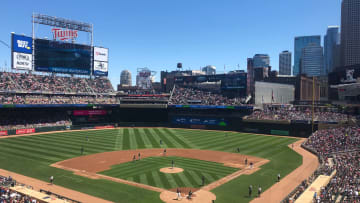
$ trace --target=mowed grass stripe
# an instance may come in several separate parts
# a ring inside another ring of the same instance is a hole
[[[180,137],[176,135],[168,129],[164,128],[163,130],[181,145],[182,145],[183,148],[191,148],[191,146],[183,140],[179,138]]]
[[[18,150],[14,150],[14,148],[6,146],[2,146],[0,143],[0,153],[2,154],[0,157],[5,157],[5,153],[7,158],[9,156],[14,156],[18,158],[22,158],[28,160],[34,160],[32,161],[48,164],[50,164],[54,162],[53,160],[49,159],[46,157],[39,156],[35,154],[29,153],[26,151]]]
[[[170,185],[170,187],[166,189],[174,188],[177,188],[178,185],[176,181],[172,175],[173,174],[164,173],[164,174]]]
[[[179,137],[179,139],[186,141],[186,142],[190,147],[188,148],[192,148],[195,149],[199,147],[191,141],[184,137],[182,134],[178,133],[176,133],[178,132],[173,130],[175,129],[166,129],[169,130],[174,136]]]
[[[236,148],[240,147],[241,149],[244,144],[245,146],[250,142],[261,140],[261,138],[254,137],[250,137],[245,139],[241,138],[230,140],[228,140],[218,141],[211,144],[201,146],[200,148],[203,149],[209,149],[215,151],[221,151],[234,152],[235,148]]]
[[[153,148],[161,148],[159,142],[159,140],[156,140],[152,134],[150,133],[149,129],[145,128],[143,130],[145,134],[145,135],[148,139],[150,142]]]
[[[155,133],[157,135],[162,139],[163,143],[164,143],[166,144],[168,148],[175,148],[175,145],[162,133],[159,129],[155,128],[156,129],[152,129]]]
[[[48,139],[53,140],[72,140],[80,142],[87,142],[87,138],[91,141],[97,142],[101,145],[109,145],[109,143],[113,143],[114,141],[114,135],[110,135],[106,136],[102,135],[98,136],[92,135],[79,135],[75,134],[63,136],[56,136],[49,134],[44,134],[40,135],[34,135],[35,137],[39,137]]]
[[[175,174],[178,175],[178,176],[183,183],[185,187],[190,187],[188,186],[192,187],[196,187],[196,185],[193,185],[192,180],[191,182],[189,178],[188,180],[188,177],[183,173],[185,172],[183,172]]]
[[[65,150],[63,148],[51,146],[52,145],[46,145],[36,142],[38,143],[33,142],[29,142],[25,140],[22,140],[19,139],[15,140],[7,140],[6,144],[7,143],[11,143],[19,145],[24,145],[28,147],[30,147],[29,146],[35,149],[41,148],[42,149],[46,150],[46,152],[50,151],[52,152],[56,152],[56,154],[59,154],[63,156],[63,158],[67,158],[80,155],[79,154],[79,150],[76,151],[78,152],[73,151]]]
[[[146,180],[147,184],[152,186],[156,186],[156,184],[153,176],[151,172],[147,172],[146,174],[145,172]]]
[[[148,137],[144,131],[144,129],[140,128],[138,128],[140,135],[142,135],[142,138],[144,142],[145,146],[145,148],[154,148],[151,142]]]
[[[95,153],[107,151],[111,151],[113,149],[111,148],[102,148],[98,147],[94,144],[82,143],[77,143],[74,141],[69,140],[68,142],[58,142],[60,141],[54,142],[46,142],[46,140],[40,140],[36,139],[38,140],[33,140],[29,142],[40,143],[44,143],[44,145],[50,145],[48,146],[58,147],[66,149],[70,149],[76,151],[80,151],[81,147],[87,148],[87,152],[88,151],[92,153]]]
[[[158,171],[156,172],[160,178],[160,180],[165,189],[168,189],[173,188],[171,183],[170,182],[169,178],[163,173]]]
[[[132,130],[134,130],[134,134],[136,139],[137,144],[137,148],[143,149],[146,148],[145,145],[142,134],[138,131],[140,130],[136,128],[134,129]]]
[[[243,150],[246,149],[250,142],[251,143],[252,143],[263,140],[262,139],[262,138],[258,136],[252,136],[247,138],[238,140],[233,140],[233,142],[229,143],[222,143],[218,146],[212,148],[212,150],[221,151],[233,152],[237,152],[237,148],[240,148],[240,154],[241,152],[243,155]]]
[[[7,142],[8,143],[3,143],[7,145],[6,146],[2,145],[1,147],[9,147],[13,149],[14,150],[18,150],[23,152],[32,153],[30,154],[35,154],[40,157],[43,157],[50,160],[55,161],[53,162],[59,161],[67,158],[65,157],[55,153],[50,152],[47,150],[39,149],[35,149],[31,147],[18,145],[13,143]]]
[[[123,144],[123,131],[122,129],[118,129],[118,133],[117,131],[114,147],[114,150],[122,150]]]
[[[173,144],[173,147],[169,147],[172,148],[184,148],[184,146],[176,141],[173,137],[166,132],[164,128],[158,128],[159,132],[166,137],[169,141],[169,142]]]
[[[256,153],[256,156],[263,157],[270,157],[275,155],[280,152],[284,150],[284,145],[287,146],[297,140],[298,139],[288,139],[286,143],[282,143],[283,146],[280,146],[264,150],[260,151],[261,152]]]
[[[258,154],[260,152],[271,148],[272,149],[277,148],[282,146],[282,143],[285,143],[289,140],[285,139],[281,139],[277,138],[279,139],[274,139],[273,141],[269,142],[267,142],[249,151],[247,151],[247,153],[252,154]]]
[[[149,185],[149,182],[148,182],[146,174],[140,174],[140,183]]]
[[[133,128],[129,128],[130,145],[130,149],[138,149],[138,145],[135,135],[134,130]]]
[[[177,185],[173,188],[178,187],[185,187],[186,185],[180,177],[181,176],[177,173],[173,173],[175,174],[169,174],[169,176],[171,176],[175,182],[176,184]]]
[[[269,136],[264,136],[264,138],[255,142],[250,142],[252,143],[247,144],[246,149],[245,147],[242,151],[242,153],[247,154],[251,154],[248,152],[254,151],[254,149],[261,147],[263,144],[270,143],[279,138],[275,137]]]
[[[96,149],[99,151],[111,151],[113,147],[114,146],[109,145],[105,146],[91,141],[87,142],[86,140],[80,141],[74,140],[70,138],[68,139],[62,138],[64,139],[59,139],[53,140],[41,137],[34,136],[26,136],[22,139],[32,139],[36,142],[38,140],[44,141],[49,143],[52,144],[58,144],[72,146],[72,145],[76,145],[79,147],[87,145],[87,146],[91,146],[92,149]]]
[[[123,134],[123,150],[129,150],[130,148],[130,139],[129,130],[126,128],[125,127]]]
[[[155,129],[149,129],[150,134],[154,137],[154,139],[158,141],[160,148],[169,148],[169,147],[164,141],[154,130]],[[162,144],[160,144],[160,140],[162,140]]]
[[[196,188],[200,185],[195,179],[190,172],[192,170],[185,170],[184,169],[183,174],[189,182],[192,187]]]
[[[46,146],[57,148],[62,148],[70,151],[75,153],[80,151],[81,146],[88,148],[87,151],[94,153],[103,152],[101,151],[106,151],[106,149],[96,149],[90,148],[93,146],[88,147],[88,145],[79,143],[80,144],[74,144],[76,143],[71,144],[71,141],[69,141],[70,143],[52,142],[48,142],[45,140],[36,139],[32,139],[31,136],[27,136],[30,138],[27,138],[27,142],[32,143],[38,143],[43,145],[41,146]]]
[[[203,140],[198,142],[194,141],[195,143],[200,144],[203,146],[207,146],[215,143],[219,143],[228,141],[232,140],[230,141],[236,142],[248,140],[254,138],[256,138],[256,136],[254,136],[248,135],[244,136],[240,134],[236,134],[238,135],[230,136],[213,136],[213,138],[211,139],[205,139]]]
[[[167,188],[164,184],[164,183],[161,179],[160,175],[158,174],[161,172],[157,171],[151,171],[151,176],[152,176],[154,181],[154,185],[152,185],[158,187],[163,188]]]

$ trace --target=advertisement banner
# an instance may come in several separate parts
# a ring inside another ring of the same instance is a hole
[[[211,125],[226,126],[228,125],[226,121],[224,119],[212,118],[200,118],[182,117],[175,117],[172,119],[172,123],[175,124],[179,124],[196,125]]]
[[[13,34],[12,37],[12,52],[16,52],[23,53],[32,54],[32,38],[30,37],[19,35]]]
[[[108,50],[107,48],[95,47],[94,48],[94,61],[97,61],[108,62]]]
[[[113,126],[110,125],[106,126],[95,126],[95,129],[111,129],[115,127]]]
[[[6,131],[0,131],[0,136],[7,136],[8,134],[8,132]]]
[[[29,129],[20,129],[16,130],[16,134],[18,135],[19,134],[24,134],[35,133],[35,128],[31,128]]]
[[[105,110],[74,110],[73,113],[74,116],[85,116],[100,115],[106,115],[107,113],[107,111]]]
[[[13,52],[13,57],[12,68],[15,69],[28,70],[32,70],[32,54],[28,54],[24,53]]]
[[[108,74],[108,64],[107,62],[95,61],[94,62],[94,75],[105,76],[109,75]]]

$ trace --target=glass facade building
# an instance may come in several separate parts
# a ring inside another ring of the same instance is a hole
[[[335,58],[337,57],[336,48],[340,41],[339,27],[337,26],[329,26],[327,30],[327,33],[325,37],[324,38],[324,68],[322,73],[320,74],[325,75],[326,75],[331,72],[335,67],[336,66],[335,61],[336,61]]]
[[[322,71],[324,68],[323,64],[324,60],[323,53],[323,47],[315,43],[311,43],[304,48],[302,50],[301,60],[300,65],[301,63],[301,68],[300,72],[301,74],[305,74],[308,76],[320,76]]]
[[[300,70],[301,66],[300,66],[302,50],[308,45],[312,43],[316,44],[316,45],[320,46],[321,42],[321,36],[319,35],[315,35],[317,36],[307,36],[297,37],[295,38],[294,49],[294,62],[293,75],[297,76],[300,72]]]
[[[279,74],[282,75],[291,75],[292,55],[292,53],[288,51],[283,51],[279,56]]]
[[[270,59],[269,55],[265,54],[256,54],[253,58],[253,67],[256,68],[265,67],[269,67],[270,65]]]

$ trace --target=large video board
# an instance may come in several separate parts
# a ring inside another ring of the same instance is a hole
[[[66,43],[58,41],[53,41],[42,39],[35,39],[34,48],[34,55],[35,71],[53,72],[57,73],[78,74],[91,74],[91,60],[92,62],[91,53],[92,51],[91,46],[71,43]]]

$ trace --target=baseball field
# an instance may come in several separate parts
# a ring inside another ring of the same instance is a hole
[[[55,176],[54,184],[114,202],[134,203],[141,202],[163,202],[160,198],[160,190],[146,188],[140,185],[146,185],[164,190],[172,190],[178,187],[198,189],[202,187],[208,187],[209,191],[216,195],[216,203],[249,202],[256,196],[248,197],[248,188],[250,184],[254,186],[254,193],[259,185],[264,191],[276,183],[276,178],[279,172],[283,178],[302,164],[302,157],[287,146],[298,140],[294,138],[259,135],[244,133],[166,128],[120,128],[103,130],[73,131],[43,134],[0,139],[0,168],[44,181],[48,181],[50,176]],[[266,160],[260,169],[248,174],[244,173],[229,181],[215,186],[211,185],[224,178],[245,168],[243,161],[247,157],[257,163]],[[162,173],[159,169],[172,167],[172,162],[184,171],[177,173]],[[75,169],[79,171],[86,171],[100,175],[96,179],[74,174]],[[50,166],[56,163],[63,163],[64,167],[73,168],[73,171]],[[124,182],[118,181],[112,181],[112,178],[124,180]],[[139,184],[127,184],[126,181]],[[166,155],[162,152],[167,149]],[[133,161],[134,155],[137,161]],[[201,185],[205,179],[205,184]]]

